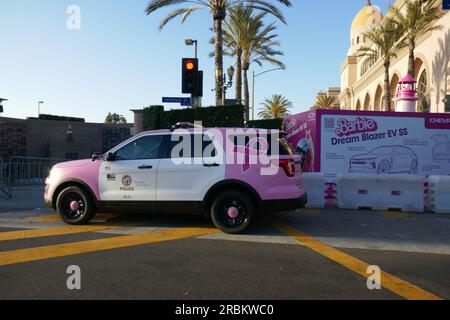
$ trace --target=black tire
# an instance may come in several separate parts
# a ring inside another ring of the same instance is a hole
[[[81,225],[86,224],[93,219],[96,213],[96,209],[93,201],[90,195],[82,189],[76,186],[72,186],[65,189],[59,194],[57,200],[56,205],[56,209],[62,220],[66,223],[72,225]],[[78,202],[79,210],[74,210],[70,207],[72,202]]]
[[[244,193],[236,191],[225,191],[215,198],[211,207],[211,217],[215,226],[222,231],[229,234],[238,234],[244,232],[249,227],[253,220],[255,215],[256,209],[254,202],[246,195]],[[232,207],[238,208],[238,216],[234,218],[229,217],[228,210]]]

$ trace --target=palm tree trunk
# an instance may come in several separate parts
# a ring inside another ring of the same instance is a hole
[[[408,70],[408,74],[412,77],[414,77],[415,73],[415,56],[414,52],[415,48],[415,43],[416,42],[412,41],[410,46],[409,47],[409,51]]]
[[[384,66],[385,70],[384,89],[384,96],[385,108],[383,108],[387,111],[391,111],[391,101],[390,82],[390,71],[389,73],[390,65],[390,61],[385,61]]]
[[[244,95],[244,119],[245,121],[249,121],[249,104],[250,96],[249,91],[248,76],[247,74],[248,70],[249,69],[245,68],[243,70],[243,75]]]
[[[242,102],[242,52],[239,48],[236,55],[236,89],[235,87],[236,99],[239,104],[243,103]]]
[[[218,17],[214,17],[215,42],[215,88],[216,106],[224,105],[223,100],[223,40],[222,19]]]

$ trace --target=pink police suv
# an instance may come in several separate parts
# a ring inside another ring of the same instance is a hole
[[[211,218],[216,227],[227,233],[240,233],[247,229],[258,213],[291,211],[303,206],[307,199],[305,191],[300,182],[301,170],[301,158],[292,151],[291,147],[280,132],[260,129],[218,129],[196,128],[179,125],[171,130],[148,131],[137,135],[124,142],[103,155],[97,153],[93,155],[92,159],[66,162],[55,165],[46,180],[45,191],[45,201],[47,205],[57,211],[64,222],[74,225],[86,224],[99,212],[123,211],[135,209],[161,213],[200,213]]]

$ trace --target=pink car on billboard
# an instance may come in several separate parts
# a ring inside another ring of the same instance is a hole
[[[45,194],[46,204],[58,212],[64,222],[75,225],[88,223],[98,211],[125,210],[135,209],[165,213],[200,213],[211,218],[216,227],[228,233],[239,233],[245,231],[259,212],[277,212],[294,210],[303,206],[306,201],[306,193],[300,182],[301,170],[300,157],[295,154],[280,132],[257,129],[249,135],[245,129],[218,129],[194,128],[182,126],[173,130],[148,131],[135,136],[102,155],[95,153],[91,159],[61,163],[53,167],[46,181]]]

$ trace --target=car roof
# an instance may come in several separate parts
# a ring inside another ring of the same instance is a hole
[[[199,132],[199,129],[202,131],[206,131],[212,129],[221,130],[219,131],[236,130],[248,130],[252,129],[258,131],[256,132],[263,131],[263,130],[269,133],[272,132],[283,132],[280,130],[272,129],[252,128],[241,128],[237,127],[221,128],[211,128],[204,127],[200,128],[192,128],[181,129],[183,130],[194,133]],[[174,131],[170,129],[161,129],[159,130],[150,130],[144,131],[138,134],[139,135],[153,134],[164,133],[170,133]]]

